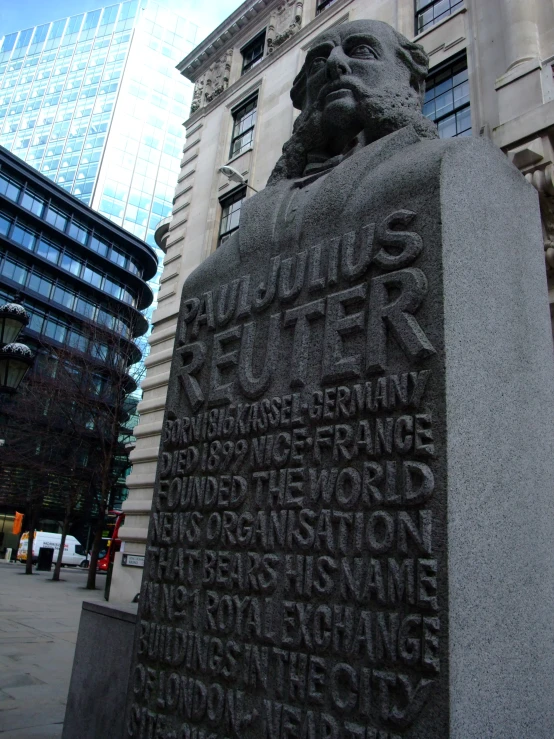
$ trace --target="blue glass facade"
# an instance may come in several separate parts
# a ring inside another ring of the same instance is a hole
[[[141,312],[152,302],[152,294],[146,283],[156,271],[156,260],[152,249],[70,197],[0,147],[0,299],[7,302],[16,290],[24,296],[31,319],[28,329],[49,344],[54,343],[81,350],[85,334],[83,326],[95,324],[129,342],[147,332],[147,323]],[[131,356],[139,357],[138,351]]]
[[[109,393],[114,374],[125,377],[115,385],[127,394],[121,421],[121,438],[129,443],[136,418],[134,414],[139,397],[135,390],[142,373],[140,362],[143,340],[148,324],[143,314],[153,300],[147,282],[156,274],[157,260],[153,250],[138,239],[79,201],[0,146],[0,303],[10,302],[17,292],[23,300],[30,319],[23,338],[34,350],[37,378],[55,365],[59,351],[63,351],[64,367],[86,365],[88,374],[93,373],[92,381],[105,393]],[[126,491],[122,480],[118,490],[119,502],[125,497]],[[114,463],[123,461],[118,457]]]
[[[122,3],[10,34],[0,39],[0,144],[100,213],[155,248],[154,229],[158,221],[170,213],[184,137],[182,122],[187,118],[192,86],[174,69],[177,61],[194,46],[197,27],[164,7],[163,2],[130,0]],[[160,273],[151,281],[155,293]]]

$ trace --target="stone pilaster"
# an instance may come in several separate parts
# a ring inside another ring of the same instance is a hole
[[[537,18],[536,0],[503,0],[505,54],[506,58],[506,71],[496,81],[495,87],[498,94],[498,108],[500,125],[521,115],[526,111],[543,103],[543,89],[541,77],[541,65]]]
[[[504,0],[503,7],[505,18],[505,46],[507,62],[507,72],[519,65],[539,58],[539,46],[536,7],[536,0]]]
[[[551,319],[554,318],[554,147],[552,141],[552,133],[545,132],[539,136],[507,152],[509,158],[522,172],[528,182],[534,186],[538,193],[539,198],[542,226],[545,263],[546,268]]]

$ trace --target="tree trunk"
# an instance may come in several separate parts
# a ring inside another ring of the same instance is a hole
[[[29,533],[27,553],[26,563],[25,574],[29,575],[33,575],[32,568],[32,556],[33,558],[32,551],[33,547],[35,530],[36,526],[36,513],[32,504],[29,504],[29,512],[28,516],[29,520]]]
[[[102,541],[102,534],[105,518],[105,512],[102,507],[94,536],[88,573],[86,589],[96,589],[96,576],[98,557]]]
[[[63,522],[61,539],[60,546],[58,552],[58,557],[55,565],[54,572],[52,578],[53,581],[59,581],[65,543],[67,532],[69,527],[70,515],[69,511],[67,511]]]

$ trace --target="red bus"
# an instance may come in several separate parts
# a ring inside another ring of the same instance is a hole
[[[103,545],[100,552],[97,567],[97,571],[107,572],[110,564],[113,564],[116,552],[120,550],[121,544],[119,537],[119,531],[125,520],[125,514],[121,511],[113,510],[108,512],[106,526],[108,538],[103,537]]]

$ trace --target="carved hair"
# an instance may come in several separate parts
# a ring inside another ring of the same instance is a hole
[[[409,70],[412,92],[401,97],[397,94],[397,100],[388,105],[383,105],[380,123],[384,135],[409,124],[413,125],[419,135],[424,138],[437,138],[436,126],[421,114],[421,110],[425,93],[425,82],[428,72],[429,58],[423,47],[410,41],[392,27],[388,26],[389,31],[393,33],[397,43],[396,54]],[[295,108],[300,109],[301,113],[295,121],[291,138],[284,144],[282,155],[276,164],[267,184],[271,185],[283,179],[290,179],[302,176],[306,163],[308,151],[319,150],[324,144],[318,113],[313,106],[306,107],[306,86],[308,71],[305,63],[294,81],[290,95]],[[379,22],[367,21],[373,24]],[[380,96],[374,95],[374,100]]]

